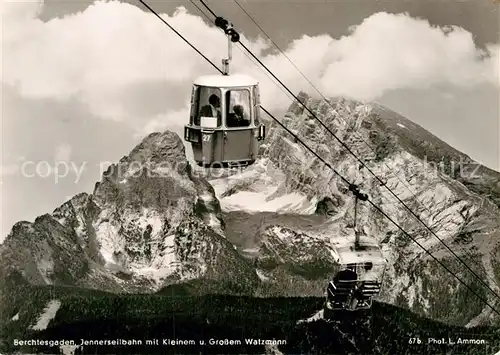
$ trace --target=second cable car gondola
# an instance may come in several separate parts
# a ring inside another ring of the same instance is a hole
[[[371,308],[373,298],[380,293],[387,263],[376,241],[366,236],[359,236],[356,238],[359,243],[357,247],[351,246],[338,249],[340,257],[340,270],[328,284],[326,291],[326,295],[325,314],[341,310],[351,311],[364,310]]]
[[[231,57],[231,43],[239,41],[239,34],[231,28],[226,20],[218,18],[216,22],[217,26],[223,29],[228,37],[228,58],[222,60],[223,66],[223,75],[208,75],[197,78],[193,83],[191,99],[191,108],[189,124],[185,126],[184,139],[191,143],[194,159],[200,167],[223,168],[235,166],[247,166],[254,163],[258,154],[259,144],[265,137],[265,127],[260,121],[260,98],[258,81],[246,75],[238,74],[230,76],[228,68]]]
[[[358,185],[351,184],[350,189],[355,196],[354,211],[354,232],[355,236],[354,243],[338,249],[340,270],[328,284],[326,290],[326,299],[324,311],[325,318],[330,318],[333,311],[351,311],[366,310],[371,308],[373,297],[377,296],[380,292],[384,278],[387,261],[383,255],[379,244],[375,239],[364,235],[358,230],[357,223],[357,210],[358,198],[365,202],[368,198],[367,194],[360,193]]]

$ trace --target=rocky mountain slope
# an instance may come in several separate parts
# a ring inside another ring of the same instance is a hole
[[[51,288],[64,286],[77,289],[90,289],[118,293],[154,293],[172,295],[223,293],[258,296],[323,296],[326,283],[338,268],[339,249],[353,242],[353,200],[347,186],[278,126],[269,121],[267,138],[258,161],[242,172],[215,179],[186,162],[184,144],[176,134],[169,132],[151,134],[119,162],[109,167],[91,194],[79,194],[49,214],[41,216],[34,221],[17,223],[0,249],[0,320],[10,325],[14,316],[25,317],[33,310],[29,305],[34,287]],[[330,105],[301,94],[301,99],[344,141],[348,144],[387,185],[422,217],[424,221],[494,289],[498,290],[500,275],[500,212],[497,198],[499,173],[488,171],[479,178],[458,177],[431,166],[442,155],[450,167],[457,157],[465,157],[409,121],[376,105],[367,105],[342,99],[331,100]],[[380,243],[388,264],[380,300],[409,309],[423,316],[459,325],[487,324],[498,321],[489,310],[462,285],[385,219],[365,203],[359,209],[361,231]],[[348,154],[295,102],[282,121],[351,181],[360,185],[378,205],[483,297],[500,308],[500,304],[462,265],[449,255],[436,238],[406,212],[374,177]],[[369,142],[374,152],[362,142]],[[474,165],[469,159],[466,168]]]
[[[384,184],[398,196],[470,267],[500,295],[500,271],[498,259],[500,248],[500,212],[498,201],[500,174],[482,167],[476,169],[473,161],[409,120],[377,104],[366,104],[341,98],[323,102],[301,93],[298,98],[366,163],[368,167],[382,182],[377,179],[351,155],[296,101],[281,121],[350,181],[359,185],[371,199],[443,263],[484,298],[500,307],[497,298],[484,286],[419,222],[389,193]],[[267,259],[268,242],[281,246],[281,230],[294,230],[294,236],[289,241],[307,250],[308,239],[323,244],[323,251],[353,242],[353,198],[344,182],[273,121],[269,121],[267,142],[262,146],[261,159],[254,166],[228,177],[211,179],[228,223],[228,237],[231,241],[252,240],[253,244],[245,243],[244,249],[259,250],[262,258]],[[381,244],[388,263],[381,300],[408,308],[426,316],[458,324],[490,322],[494,314],[465,287],[385,218],[367,204],[360,204],[358,224],[365,234],[374,238]],[[293,220],[303,218],[290,216],[286,220],[267,216],[264,221],[256,215],[263,211],[281,215],[324,215],[326,220],[300,226]],[[246,218],[253,218],[260,231],[257,236],[252,232],[232,233],[232,229]],[[286,275],[295,277],[298,273],[288,270]]]
[[[209,289],[222,289],[226,292],[249,293],[258,282],[258,276],[250,264],[238,254],[233,245],[224,238],[223,231],[224,226],[218,201],[215,197],[213,188],[201,177],[195,176],[186,160],[183,143],[177,135],[168,131],[149,135],[143,141],[118,163],[111,165],[97,184],[92,194],[80,193],[50,213],[39,217],[33,222],[18,222],[12,229],[4,244],[0,246],[0,280],[3,285],[62,285],[97,289],[115,292],[154,292],[171,284],[193,280],[206,280],[197,286]],[[10,313],[9,304],[13,297],[10,287],[2,287],[1,293],[2,319]]]

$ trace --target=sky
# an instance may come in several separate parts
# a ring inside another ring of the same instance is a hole
[[[169,129],[181,134],[187,118],[191,83],[196,76],[216,73],[214,69],[156,18],[136,2],[37,1],[1,0],[2,21],[2,81],[1,241],[18,220],[33,220],[36,216],[50,212],[77,192],[90,192],[107,166],[123,157],[148,133]],[[381,103],[413,120],[451,145],[491,168],[500,170],[499,85],[499,5],[487,0],[461,1],[395,1],[239,0],[239,4],[251,14],[307,78],[326,96],[343,96]],[[230,19],[242,35],[242,40],[295,93],[301,90],[315,94],[314,90],[289,61],[278,52],[233,0],[206,0],[216,12]],[[226,54],[226,40],[189,1],[149,1],[150,5],[217,65]],[[291,98],[240,50],[234,49],[231,70],[252,75],[260,81],[263,105],[275,112],[283,112],[291,103]]]

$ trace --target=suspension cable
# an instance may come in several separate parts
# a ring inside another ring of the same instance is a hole
[[[263,72],[269,80],[274,82],[274,79],[270,77],[270,75],[266,72],[256,63],[254,59],[250,57],[248,53],[244,52],[241,47],[235,47],[243,54],[255,65],[263,71]],[[195,0],[190,0],[191,3],[209,22],[213,23],[212,19],[193,1]],[[278,86],[278,87],[289,99],[293,100],[293,99],[282,87]],[[220,27],[219,29],[224,33],[224,32]]]
[[[334,110],[336,109],[331,103],[322,93],[293,62],[283,49],[279,47],[276,43],[251,14],[240,4],[238,0],[233,0],[236,4],[256,26],[260,30],[288,61],[301,75],[321,97],[327,105]],[[396,172],[394,175],[411,194],[420,207],[425,210],[431,212],[429,208],[422,203],[416,193],[412,191],[407,180],[403,181]],[[375,154],[377,154],[375,150],[358,132],[354,131],[353,134],[358,138]],[[474,256],[463,247],[459,245],[459,247],[464,254],[468,256],[469,260],[473,262],[473,258]],[[456,257],[460,259],[442,240],[439,241]],[[487,274],[486,275],[487,279],[495,284],[496,280]],[[392,170],[385,161],[383,163],[388,170]],[[462,263],[467,266],[465,262]],[[491,288],[490,290],[495,293]]]
[[[222,70],[218,67],[211,61],[199,50],[193,45],[165,20],[157,13],[145,2],[141,0],[138,1],[143,5],[161,21],[167,26],[176,34],[182,39],[194,50],[201,56],[210,64],[220,73],[222,73]]]
[[[388,190],[392,196],[398,200],[407,210],[414,217],[442,244],[443,244],[445,248],[481,282],[496,298],[500,300],[500,296],[494,291],[490,285],[486,282],[450,248],[411,208],[396,194],[366,165],[364,161],[357,156],[348,145],[341,140],[323,121],[319,119],[315,113],[311,110],[273,73],[245,44],[240,41],[240,45],[279,83],[283,86],[286,91],[296,99],[298,103],[306,109],[310,115],[336,139],[360,164],[367,169],[380,184],[380,186],[384,186]],[[199,0],[209,11],[217,17],[213,11],[207,5],[204,0]]]
[[[389,216],[379,207],[369,199],[366,200],[402,232],[426,252],[433,259],[453,276],[472,293],[496,313],[500,316],[500,312],[493,307],[488,301],[484,299],[464,281],[460,279],[457,275],[446,266],[421,244],[407,232],[395,221]],[[261,105],[261,109],[267,114],[307,149],[329,168],[347,184],[351,187],[356,185],[352,184],[327,162],[322,158],[311,148],[305,143],[294,133],[283,124],[273,115]],[[184,37],[177,31],[153,9],[142,0],[137,0],[142,4],[165,24],[208,62],[222,74],[222,70],[220,69]],[[213,14],[214,11],[208,10]],[[202,0],[199,0],[206,6]]]

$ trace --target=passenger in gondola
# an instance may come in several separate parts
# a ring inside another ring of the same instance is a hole
[[[373,270],[373,263],[371,262],[367,262],[365,263],[364,272],[360,278],[360,283],[354,292],[352,306],[354,308],[358,305],[359,301],[359,300],[363,300],[363,294],[362,292],[365,281],[366,282],[378,281],[378,276]]]
[[[237,116],[236,112],[234,112],[227,114],[227,127],[238,127],[239,125],[239,119]],[[234,107],[233,110],[234,111]]]
[[[378,279],[378,275],[374,272],[373,267],[373,263],[371,262],[366,262],[365,267],[365,271],[361,277],[360,280],[364,282],[367,281],[377,281]]]
[[[233,110],[235,114],[238,121],[238,126],[241,127],[245,127],[250,125],[250,121],[247,119],[245,117],[244,107],[241,105],[235,105],[233,108]]]
[[[351,281],[355,281],[358,279],[358,275],[356,272],[356,264],[348,264],[346,268],[338,272],[333,279],[333,281],[337,286],[341,282]],[[347,307],[351,308],[356,306],[357,302],[354,298],[354,288],[349,295],[342,301]]]
[[[242,105],[234,105],[233,108],[233,113],[229,114],[228,117],[227,123],[228,127],[245,127],[249,126],[250,122],[249,120],[245,119],[244,109]]]
[[[357,274],[355,270],[355,265],[353,264],[348,264],[346,268],[338,272],[334,278],[334,282],[336,283],[339,281],[352,281],[357,280]]]
[[[220,99],[216,94],[212,94],[209,98],[209,104],[202,107],[199,114],[199,117],[217,117],[217,125],[220,126],[222,122],[221,121],[220,103]]]
[[[346,282],[351,281],[356,281],[358,277],[358,276],[355,270],[355,264],[348,264],[346,268],[340,271],[335,275],[334,280],[333,280],[335,285],[337,285],[342,281]],[[354,290],[352,290],[352,293],[343,300],[344,304],[345,304],[349,307],[351,307],[353,300],[353,294]]]

